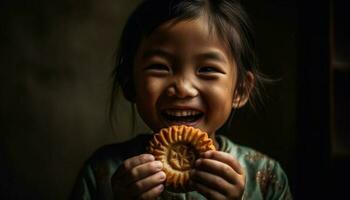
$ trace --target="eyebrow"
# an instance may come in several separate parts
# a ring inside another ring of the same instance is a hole
[[[196,56],[198,60],[199,59],[206,59],[222,62],[226,62],[226,60],[225,56],[221,53],[217,51],[209,51],[211,52],[207,52],[201,53]]]
[[[200,53],[196,55],[196,59],[201,60],[207,59],[221,62],[226,62],[226,60],[225,56],[221,53],[217,51],[213,50],[215,51],[210,51],[202,53]],[[157,48],[155,49],[151,49],[147,50],[142,54],[142,58],[145,59],[155,56],[159,56],[164,57],[168,59],[172,59],[174,56],[173,54],[164,50]]]
[[[142,58],[145,59],[155,56],[160,56],[164,57],[168,59],[172,58],[174,56],[171,53],[161,49],[156,48],[158,49],[151,49],[147,50],[143,53]]]

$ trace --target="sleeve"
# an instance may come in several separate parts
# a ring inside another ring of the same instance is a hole
[[[282,168],[278,162],[275,162],[272,168],[271,173],[266,176],[264,180],[261,179],[262,177],[261,178],[257,177],[257,181],[265,181],[266,187],[266,198],[264,199],[273,200],[293,200],[290,190],[288,182],[288,179],[285,173]]]
[[[94,173],[91,166],[90,165],[86,165],[79,175],[71,193],[70,200],[90,200],[95,199],[96,193],[96,182],[95,178]]]
[[[144,135],[131,140],[124,143],[109,145],[102,147],[95,152],[85,163],[85,164],[77,178],[74,186],[70,196],[70,200],[88,200],[113,199],[114,194],[113,194],[111,182],[111,178],[117,169],[122,163],[125,159],[141,153],[145,151],[145,144],[150,136]]]

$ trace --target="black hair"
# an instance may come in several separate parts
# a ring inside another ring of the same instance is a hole
[[[211,31],[214,31],[227,44],[230,51],[235,59],[237,67],[237,85],[235,89],[235,95],[250,95],[249,101],[253,108],[255,101],[251,99],[261,99],[259,89],[265,79],[258,70],[257,58],[255,52],[255,43],[249,19],[245,11],[237,0],[144,0],[130,16],[123,30],[120,41],[115,67],[113,74],[114,79],[111,97],[110,118],[113,114],[115,99],[120,88],[125,98],[131,102],[134,96],[133,71],[134,58],[141,42],[146,38],[159,26],[171,20],[175,22],[194,19],[204,16],[207,17],[208,25]],[[247,72],[251,72],[254,76],[253,82],[247,82]]]

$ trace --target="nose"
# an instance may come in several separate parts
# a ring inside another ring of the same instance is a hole
[[[197,96],[199,92],[198,91],[196,87],[194,86],[193,81],[191,78],[192,77],[177,77],[179,78],[174,78],[172,85],[171,83],[167,90],[167,95],[171,97],[184,98],[193,97]]]

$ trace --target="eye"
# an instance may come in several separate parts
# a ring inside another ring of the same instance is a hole
[[[226,72],[221,67],[217,66],[203,66],[199,67],[197,72],[199,76],[203,78],[203,79],[214,80],[215,80],[226,74]]]
[[[215,67],[207,66],[202,66],[204,67],[200,67],[198,71],[200,73],[206,74],[209,73],[221,73],[221,71]]]
[[[159,64],[152,64],[150,65],[145,68],[146,70],[159,71],[169,71],[169,67],[165,66],[167,65]]]

